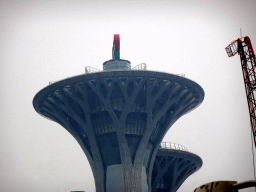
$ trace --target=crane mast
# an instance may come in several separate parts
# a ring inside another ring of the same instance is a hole
[[[229,57],[233,56],[237,53],[239,54],[241,62],[243,76],[247,99],[249,111],[251,125],[253,137],[254,139],[254,145],[256,148],[256,102],[255,98],[256,90],[256,78],[255,67],[256,69],[255,60],[255,56],[251,42],[249,37],[247,36],[243,38],[238,38],[238,39],[234,41],[225,48]]]

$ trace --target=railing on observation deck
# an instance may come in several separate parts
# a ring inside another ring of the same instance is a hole
[[[189,150],[185,147],[179,144],[168,142],[161,142],[161,144],[159,146],[160,149],[171,149],[178,150],[187,151]]]
[[[86,66],[88,67],[85,67],[85,73],[92,73],[101,72],[102,70],[97,69],[90,66]],[[145,63],[142,63],[138,65],[131,69],[132,70],[146,70],[146,68],[147,68]]]
[[[94,68],[90,66],[86,66],[88,67],[85,67],[85,73],[94,73],[102,71],[101,70]]]
[[[85,69],[85,73],[89,74],[90,73],[94,73],[101,72],[103,71],[90,66],[86,66]],[[142,63],[132,68],[131,70],[146,70],[147,68],[146,64],[144,63]],[[185,74],[181,73],[183,74],[175,74],[179,76],[185,77]],[[49,84],[53,84],[54,83],[58,81],[50,81]]]
[[[147,67],[145,63],[142,63],[132,68],[131,70],[146,70]]]
[[[90,66],[86,66],[88,67],[85,67],[85,73],[92,73],[101,72],[102,70],[97,69]],[[147,65],[144,63],[142,63],[132,68],[131,70],[147,70]],[[185,74],[181,73],[183,74],[175,74],[182,77],[185,77]]]

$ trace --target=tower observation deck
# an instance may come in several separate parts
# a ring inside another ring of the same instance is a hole
[[[35,109],[39,114],[60,124],[77,140],[87,157],[93,173],[97,192],[125,192],[146,192],[151,191],[152,174],[156,157],[159,150],[159,146],[164,136],[170,127],[183,115],[194,109],[203,101],[204,95],[203,89],[196,83],[190,80],[180,76],[161,72],[142,70],[136,70],[132,69],[129,61],[120,59],[120,52],[119,35],[114,35],[113,58],[103,64],[103,71],[97,71],[93,73],[88,73],[59,81],[51,84],[37,93],[33,100],[33,105]]]
[[[153,167],[151,182],[152,192],[176,192],[185,180],[192,174],[201,168],[202,164],[202,159],[198,156],[190,152],[184,147],[178,144],[162,142],[158,151],[156,157]]]

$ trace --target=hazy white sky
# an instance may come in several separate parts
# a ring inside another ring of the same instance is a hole
[[[86,157],[73,137],[61,126],[38,115],[33,108],[32,103],[33,96],[50,82],[84,73],[84,67],[89,66],[101,69],[104,61],[111,59],[113,35],[119,32],[121,40],[121,58],[131,61],[132,66],[142,63],[146,63],[149,70],[156,70],[179,74],[184,73],[186,77],[200,84],[205,92],[205,100],[197,109],[182,117],[171,127],[163,140],[178,143],[188,148],[189,151],[198,155],[203,159],[203,165],[200,170],[188,178],[177,192],[191,192],[197,187],[205,183],[217,180],[235,180],[239,182],[254,179],[253,170],[250,123],[239,56],[228,58],[225,48],[230,42],[240,37],[240,27],[244,36],[249,36],[256,50],[256,0],[228,0],[230,1],[218,0],[213,1],[205,0],[142,1],[144,0],[124,1],[106,0],[102,1],[66,0],[0,0],[0,79],[1,83],[0,122],[0,192],[61,192],[75,190],[95,191],[93,176]],[[253,188],[242,191],[254,192]]]

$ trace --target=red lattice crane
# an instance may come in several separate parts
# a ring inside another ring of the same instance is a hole
[[[255,67],[256,69],[255,60],[255,56],[251,42],[249,37],[247,36],[243,38],[238,38],[238,39],[234,41],[225,48],[229,57],[234,56],[237,52],[240,56],[240,58],[242,67],[242,71],[244,79],[244,83],[246,92],[247,99],[249,110],[251,126],[254,140],[254,144],[256,148],[256,102],[255,98],[256,90],[256,78]]]

